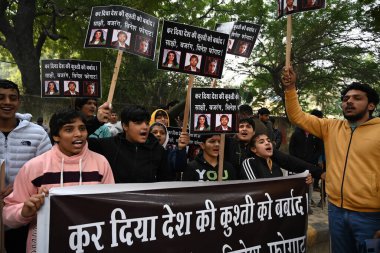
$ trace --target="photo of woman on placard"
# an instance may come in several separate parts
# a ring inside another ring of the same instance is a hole
[[[46,88],[45,95],[59,95],[59,89],[56,84],[55,81],[46,81],[45,84],[46,84],[45,86]]]
[[[164,50],[167,51],[165,60],[162,65],[163,67],[172,68],[179,68],[179,63],[177,59],[177,52],[172,50]],[[180,54],[179,52],[178,58],[180,58]]]
[[[107,32],[105,32],[101,29],[95,30],[94,28],[93,30],[93,34],[91,39],[89,43],[91,45],[105,45],[106,41],[105,39]]]
[[[200,114],[197,119],[195,129],[197,131],[210,131],[210,127],[208,121],[208,117],[209,119],[210,115]],[[196,114],[194,118],[197,116]]]

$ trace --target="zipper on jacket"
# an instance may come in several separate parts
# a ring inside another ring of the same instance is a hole
[[[341,187],[341,208],[343,208],[343,189],[345,176],[346,168],[348,160],[348,156],[349,152],[352,139],[354,131],[356,130],[356,127],[353,131],[351,128],[351,134],[349,143],[346,155],[345,163],[344,168],[342,180]]]

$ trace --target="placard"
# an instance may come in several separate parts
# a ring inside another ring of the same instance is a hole
[[[92,97],[97,98],[101,97],[102,86],[101,85],[101,61],[92,61],[57,59],[51,60],[41,60],[41,97]]]
[[[146,13],[128,7],[112,5],[113,6],[97,6],[92,8],[90,21],[84,47],[101,48],[110,48],[120,50],[154,60],[155,56],[155,49],[156,45],[159,19]]]
[[[190,123],[190,132],[199,134],[222,133],[238,133],[238,106],[240,103],[240,96],[238,90],[239,89],[194,88],[191,91]]]
[[[158,69],[162,69],[172,71],[217,78],[221,79],[222,75],[223,69],[229,35],[201,28],[183,24],[168,21],[164,21],[162,33],[160,53],[158,64]]]
[[[252,52],[258,35],[260,30],[260,25],[255,24],[253,23],[237,21],[238,22],[231,22],[221,23],[216,25],[216,31],[222,32],[230,35],[228,42],[227,53],[243,57],[249,58]]]
[[[277,0],[278,4],[278,11],[277,9],[278,14],[278,18],[287,15],[300,12],[314,10],[325,8],[326,3],[325,0]]]

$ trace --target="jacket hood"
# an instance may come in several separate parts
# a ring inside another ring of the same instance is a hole
[[[166,135],[164,143],[162,145],[166,150],[167,143],[168,145],[169,137],[169,136],[167,128],[165,125],[159,122],[154,122],[150,127],[149,132],[151,132],[153,127],[157,125],[161,126],[165,129]]]
[[[30,122],[30,121],[32,117],[32,115],[28,113],[23,114],[19,113],[16,113],[16,118],[22,120],[26,120]]]
[[[169,123],[170,121],[170,119],[168,114],[165,110],[161,109],[158,109],[154,111],[151,115],[150,121],[149,123],[150,127],[154,122],[155,124],[155,118],[156,114],[158,111],[162,111],[167,115],[168,121]]]

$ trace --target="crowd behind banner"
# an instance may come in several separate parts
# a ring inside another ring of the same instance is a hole
[[[249,58],[260,28],[257,24],[239,21],[219,24],[215,31],[164,20],[158,64],[159,69],[190,74],[186,104],[180,103],[171,110],[161,107],[150,114],[143,105],[128,105],[121,110],[119,123],[111,106],[113,91],[109,95],[107,102],[99,106],[97,98],[101,97],[101,62],[72,60],[42,60],[41,97],[73,97],[71,107],[58,110],[53,114],[49,123],[49,136],[42,124],[30,123],[31,115],[17,113],[21,101],[18,86],[9,80],[0,80],[0,99],[8,103],[0,109],[0,160],[5,160],[5,169],[1,171],[1,195],[5,204],[2,217],[7,229],[0,245],[5,244],[6,252],[52,252],[61,251],[70,252],[97,251],[111,249],[135,252],[147,251],[164,252],[190,251],[255,252],[306,252],[307,216],[310,212],[312,176],[317,180],[327,178],[326,190],[329,194],[330,226],[332,247],[334,252],[363,251],[369,238],[380,237],[380,224],[376,221],[368,223],[371,218],[367,213],[378,215],[380,210],[375,183],[368,183],[368,175],[374,175],[371,180],[376,179],[379,170],[376,155],[379,147],[372,136],[378,136],[380,120],[371,116],[379,101],[379,95],[368,85],[354,82],[342,91],[342,109],[345,120],[326,119],[303,113],[299,105],[295,87],[296,75],[290,64],[290,43],[287,43],[286,65],[280,78],[285,90],[286,108],[290,121],[302,128],[299,132],[306,141],[319,139],[322,147],[316,158],[310,161],[301,153],[310,151],[307,146],[298,145],[294,157],[277,150],[281,142],[274,142],[276,130],[270,119],[270,110],[262,107],[255,116],[250,105],[240,105],[240,95],[236,89],[204,88],[191,88],[196,75],[221,79],[226,53]],[[93,6],[85,44],[86,48],[111,48],[119,50],[110,91],[114,90],[123,51],[154,60],[159,20],[151,15],[123,6]],[[324,0],[278,0],[278,16],[326,7]],[[346,212],[357,214],[360,224],[354,229],[338,219]],[[232,181],[212,184],[188,184],[180,181]],[[282,169],[302,174],[284,179]],[[324,184],[321,183],[321,206],[325,205]],[[141,189],[128,191],[132,183],[141,183]],[[161,187],[153,187],[151,182],[164,182]],[[170,118],[175,118],[177,129],[173,129]],[[82,194],[92,187],[96,190],[90,194]],[[124,188],[115,192],[111,184]],[[291,43],[291,32],[288,31],[287,41]],[[287,24],[291,31],[291,15]],[[339,230],[339,226],[352,228]],[[108,189],[101,193],[96,189]]]

